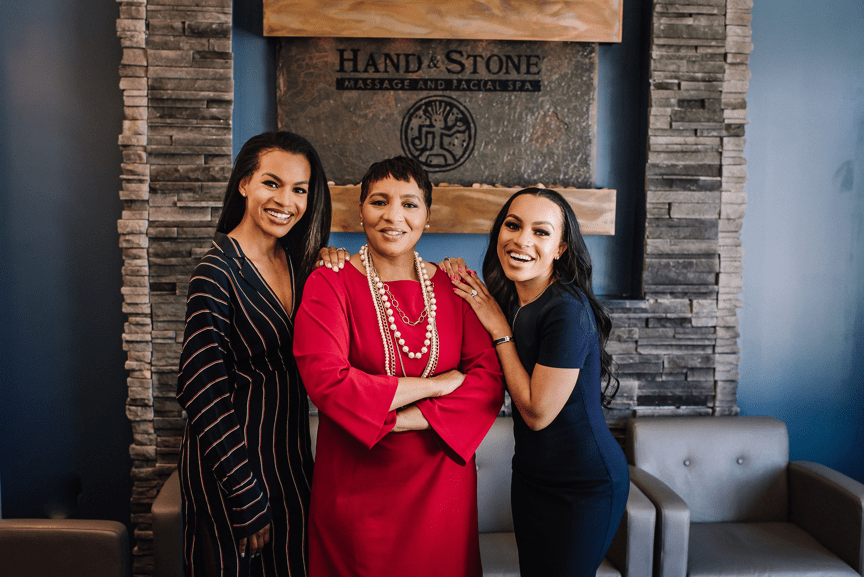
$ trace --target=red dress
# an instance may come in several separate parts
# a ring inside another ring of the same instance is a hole
[[[503,375],[490,338],[467,303],[453,293],[448,277],[438,269],[434,277],[440,350],[436,374],[456,368],[467,375],[461,387],[448,396],[417,402],[432,430],[392,433],[397,413],[389,410],[397,385],[397,378],[385,374],[384,348],[366,275],[349,263],[338,274],[322,266],[309,277],[296,318],[294,352],[300,374],[320,417],[310,510],[310,577],[409,575],[413,577],[476,577],[482,575],[478,539],[475,451],[490,428],[503,403]],[[414,320],[424,308],[422,294],[417,281],[387,282],[401,309]],[[396,323],[412,351],[420,349],[426,322],[409,328],[397,316]],[[402,355],[408,376],[419,376],[426,365],[428,353],[418,360]],[[397,376],[403,374],[397,360]]]

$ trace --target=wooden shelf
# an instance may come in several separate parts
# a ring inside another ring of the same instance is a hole
[[[476,0],[472,2],[461,0],[429,0],[407,3],[400,0],[368,0],[361,2],[350,0],[331,0],[324,2],[313,0],[264,0],[263,34],[267,36],[459,39],[594,42],[621,42],[623,0],[571,0],[538,2],[534,0]]]
[[[461,233],[488,234],[495,216],[509,197],[523,187],[500,187],[481,185],[470,187],[443,185],[433,188],[432,216],[428,233]],[[615,235],[616,191],[611,189],[587,189],[546,187],[561,193],[570,203],[577,217],[583,235]],[[331,184],[330,189],[333,208],[331,232],[362,232],[359,222],[359,207],[360,185],[335,185]]]

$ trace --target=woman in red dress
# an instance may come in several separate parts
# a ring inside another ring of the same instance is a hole
[[[479,577],[482,573],[478,543],[475,452],[503,404],[503,381],[501,369],[489,336],[467,303],[453,293],[448,276],[420,258],[414,249],[429,220],[432,186],[422,166],[411,158],[399,157],[373,164],[361,183],[360,216],[368,244],[352,257],[341,272],[322,267],[310,274],[296,320],[295,358],[310,398],[319,410],[320,419],[309,521],[311,577],[405,575],[422,576]]]

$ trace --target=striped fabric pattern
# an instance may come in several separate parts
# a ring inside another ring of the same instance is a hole
[[[306,576],[307,544],[306,528],[313,465],[309,432],[308,403],[292,354],[293,320],[235,240],[217,232],[212,248],[197,266],[190,281],[177,396],[188,417],[181,448],[179,471],[183,495],[185,561],[190,576],[202,575],[202,535],[210,535],[221,576],[259,575]],[[271,522],[271,541],[259,558],[239,557],[236,542],[263,529]],[[294,288],[294,301],[299,303],[300,289]]]

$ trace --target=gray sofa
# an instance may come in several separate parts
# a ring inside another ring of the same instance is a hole
[[[628,423],[626,454],[631,465],[631,480],[653,501],[658,514],[654,577],[791,576],[864,576],[864,485],[819,464],[789,460],[788,434],[784,423],[770,417],[717,417],[637,418]]]
[[[479,524],[481,555],[485,577],[519,577],[518,559],[510,509],[510,479],[513,448],[512,418],[498,417],[477,452]],[[631,482],[631,490],[625,514],[608,554],[598,571],[597,576],[647,577],[651,574],[656,513],[650,501]],[[175,471],[156,498],[152,507],[154,551],[154,577],[182,577],[182,543],[179,482]],[[311,426],[314,453],[318,421],[313,416]]]

